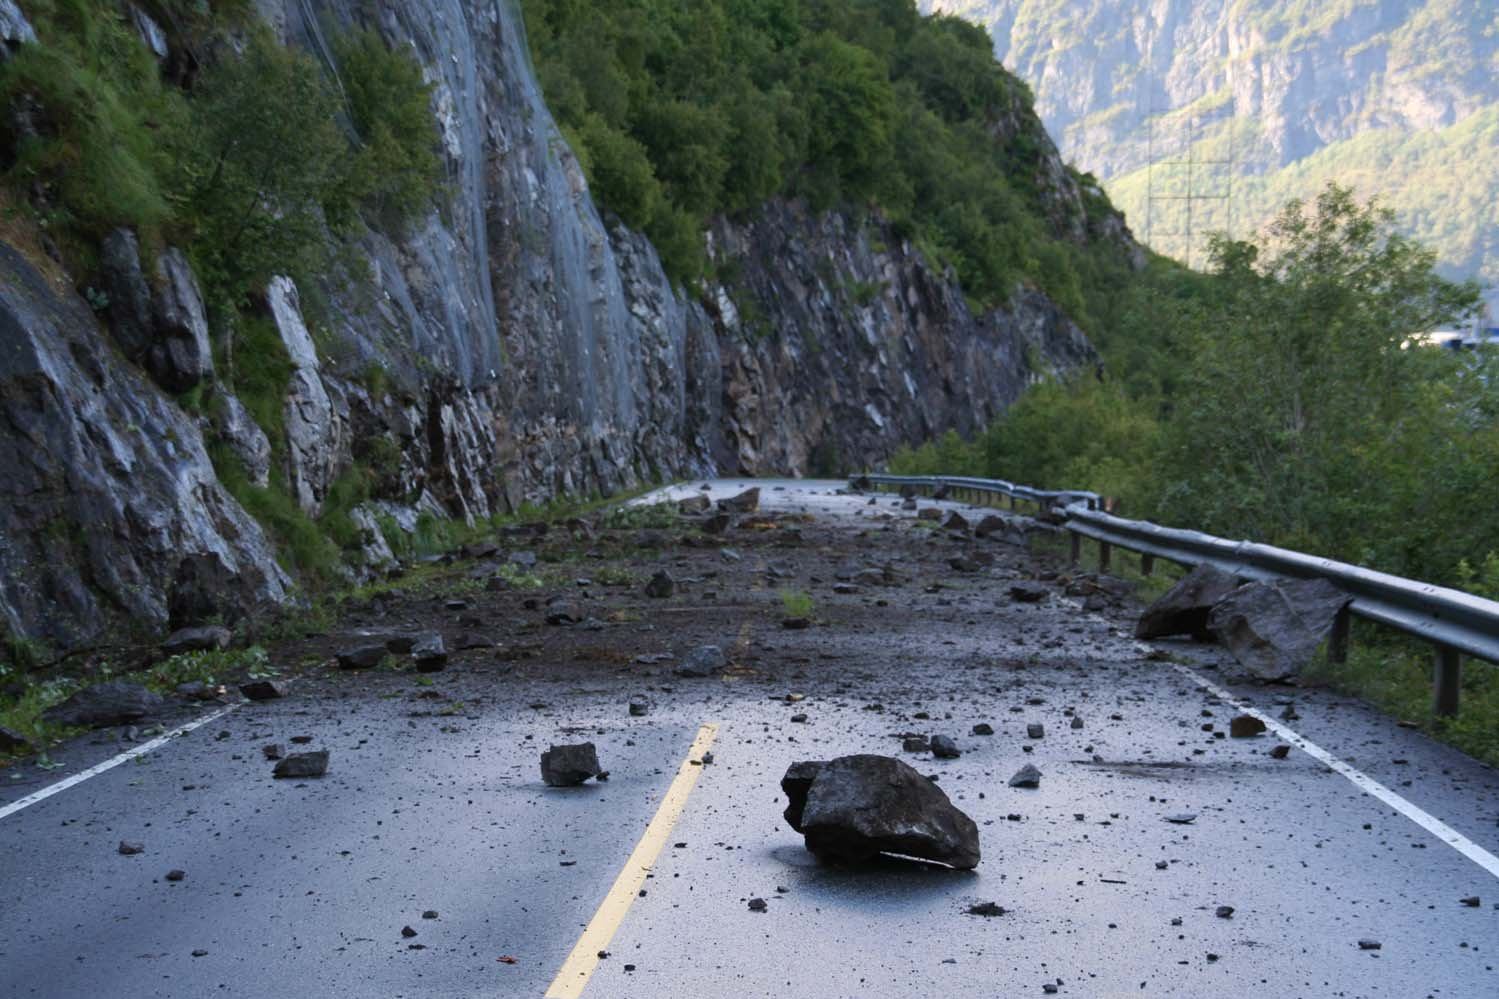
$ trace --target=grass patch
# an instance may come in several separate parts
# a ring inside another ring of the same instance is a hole
[[[778,593],[785,616],[792,618],[811,618],[815,609],[815,603],[811,595],[804,591],[789,589],[781,589]]]
[[[1499,666],[1470,659],[1464,660],[1460,711],[1454,719],[1436,718],[1432,713],[1432,652],[1416,644],[1373,634],[1362,635],[1366,628],[1355,627],[1355,637],[1368,637],[1371,644],[1354,644],[1346,663],[1334,664],[1320,658],[1306,673],[1307,678],[1364,700],[1390,716],[1417,725],[1422,731],[1491,766],[1499,766]]]
[[[244,649],[212,650],[186,653],[174,656],[152,667],[146,674],[145,686],[163,693],[171,693],[180,683],[199,682],[212,686],[234,677],[247,676],[252,680],[273,677],[280,674],[271,664],[267,652],[263,647],[256,645]]]
[[[29,685],[13,700],[0,706],[0,726],[11,730],[28,740],[39,753],[67,733],[67,729],[44,722],[41,717],[47,709],[63,701],[81,687],[78,682],[69,678],[57,677],[44,682]]]

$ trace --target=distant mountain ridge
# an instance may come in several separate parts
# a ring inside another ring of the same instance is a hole
[[[1447,274],[1499,285],[1499,7],[1490,0],[922,0],[924,9],[960,15],[990,28],[1000,60],[1035,90],[1037,109],[1067,160],[1099,178],[1138,234],[1179,257],[1192,250],[1178,234],[1187,229],[1184,201],[1167,199],[1185,193],[1229,196],[1193,200],[1192,231],[1229,227],[1237,237],[1252,233],[1286,198],[1312,195],[1328,178],[1351,184],[1363,195],[1382,195],[1411,233],[1439,250]],[[1196,166],[1161,165],[1191,159]]]

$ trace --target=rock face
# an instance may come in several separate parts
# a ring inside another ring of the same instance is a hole
[[[169,609],[202,579],[214,584],[198,586],[195,601],[213,604],[226,623],[285,600],[288,582],[261,527],[219,486],[198,426],[139,371],[121,361],[83,301],[54,287],[15,250],[0,244],[0,464],[7,472],[0,476],[0,616],[12,632],[67,648],[98,639],[123,622],[155,631],[199,622],[173,619]]]
[[[860,228],[840,215],[811,216],[795,203],[773,203],[756,220],[740,225],[720,222],[710,244],[715,265],[738,278],[709,292],[723,363],[721,434],[714,455],[724,472],[743,474],[830,474],[890,455],[902,442],[927,439],[950,428],[970,435],[1005,410],[1030,384],[1055,372],[1096,365],[1097,357],[1085,335],[1042,294],[1017,288],[1009,308],[974,315],[958,286],[934,270],[913,246],[883,226]]]
[[[1205,563],[1196,567],[1144,611],[1136,626],[1135,638],[1152,639],[1184,634],[1203,640],[1214,637],[1207,623],[1212,609],[1238,586],[1237,579],[1211,565]]]
[[[716,273],[737,275],[691,295],[671,285],[649,240],[600,217],[578,164],[551,119],[531,67],[517,0],[385,0],[375,13],[363,0],[257,0],[256,9],[283,42],[321,52],[325,33],[359,23],[421,62],[434,87],[433,106],[449,183],[431,212],[393,235],[371,230],[343,250],[360,265],[319,276],[316,289],[274,278],[256,303],[293,362],[280,440],[272,441],[212,370],[213,340],[187,259],[172,249],[143,264],[136,236],[120,230],[100,247],[109,339],[87,306],[7,249],[0,284],[0,462],[19,471],[0,484],[0,616],[9,632],[65,648],[136,627],[151,631],[218,618],[231,626],[287,599],[289,583],[261,529],[217,484],[203,438],[240,460],[253,483],[285,489],[307,516],[319,516],[338,477],[356,467],[370,473],[372,501],[351,515],[365,541],[350,549],[352,571],[368,577],[395,564],[379,525],[411,531],[422,514],[470,521],[567,492],[613,492],[650,480],[728,472],[798,474],[880,459],[950,428],[970,433],[1001,412],[1035,379],[1097,362],[1085,335],[1041,293],[1017,287],[1007,307],[975,316],[957,285],[887,227],[777,201],[748,221],[717,221],[708,237]],[[205,416],[195,422],[168,394],[201,387]],[[1088,230],[1075,238],[1109,238],[1130,253],[1129,240]]]
[[[884,852],[931,860],[961,869],[975,868],[981,859],[977,825],[956,807],[939,788],[908,765],[894,758],[872,755],[855,755],[824,762],[804,762],[792,764],[781,782],[790,802],[783,816],[791,827],[804,835],[808,850],[825,859],[842,862],[862,862]]]
[[[1269,583],[1250,583],[1238,588],[1213,609],[1209,625],[1238,662],[1259,678],[1270,681],[1287,679],[1295,675],[1309,662],[1319,646],[1330,634],[1336,616],[1352,599],[1325,579]]]

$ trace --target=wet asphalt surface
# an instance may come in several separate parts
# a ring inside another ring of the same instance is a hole
[[[475,591],[469,562],[431,588],[352,608],[338,631],[272,647],[273,660],[300,674],[288,699],[255,704],[0,821],[0,996],[542,996],[634,846],[703,722],[721,725],[713,753],[660,857],[583,994],[590,997],[1049,995],[1087,996],[1499,996],[1499,884],[1491,874],[1301,751],[1274,760],[1275,737],[1217,738],[1235,712],[1128,636],[1138,607],[1122,601],[1087,612],[1058,579],[1040,604],[1013,602],[1008,586],[1049,568],[1020,547],[923,528],[894,499],[839,496],[837,483],[763,483],[762,517],[708,540],[687,521],[660,539],[627,530],[504,540],[502,548],[541,551],[540,590]],[[780,775],[790,762],[856,752],[898,755],[929,775],[980,824],[984,861],[971,873],[894,860],[859,869],[820,866],[781,817]],[[1245,683],[1211,645],[1155,644],[1262,710],[1299,715],[1289,726],[1490,850],[1499,853],[1499,774],[1333,692]],[[405,671],[339,672],[323,664],[352,628],[471,630],[478,624],[499,646],[463,652],[429,682]],[[536,760],[548,743],[593,740],[611,779],[573,790],[543,787]],[[325,778],[275,782],[259,746],[299,736],[333,752]],[[0,805],[120,751],[109,731],[52,754],[68,768],[0,787]],[[729,666],[710,680],[675,677],[674,659],[708,642],[723,647]],[[952,761],[901,752],[901,734],[952,734],[964,754]],[[836,569],[888,565],[900,583],[834,593]],[[813,627],[787,631],[780,590],[803,590],[815,600]],[[563,593],[590,623],[544,626],[546,598]],[[647,599],[641,585],[659,567],[680,582],[670,600]],[[997,559],[979,572],[955,572],[946,560],[981,549]],[[1010,789],[1007,779],[1027,762],[1044,773],[1038,790]],[[654,703],[646,717],[629,717],[626,702],[642,693]],[[971,904],[993,901],[1003,916],[968,916]],[[120,840],[141,841],[143,854],[120,856]]]

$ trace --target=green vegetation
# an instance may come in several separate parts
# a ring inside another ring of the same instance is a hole
[[[225,487],[276,537],[288,566],[313,589],[341,580],[340,550],[356,549],[361,538],[348,512],[369,496],[392,462],[376,445],[333,488],[325,513],[314,523],[296,505],[284,483],[284,405],[293,370],[274,325],[254,311],[253,299],[273,274],[292,274],[310,296],[334,261],[334,249],[370,223],[394,228],[431,207],[442,174],[428,85],[413,58],[393,51],[371,30],[332,31],[337,75],[300,50],[281,46],[252,18],[248,1],[160,0],[147,4],[178,47],[192,51],[204,64],[189,82],[168,76],[113,0],[37,0],[26,7],[40,38],[0,64],[0,99],[9,110],[0,126],[9,202],[27,207],[36,225],[47,233],[82,287],[93,286],[97,240],[117,226],[135,229],[148,255],[168,243],[184,247],[203,286],[215,335],[218,378],[242,400],[271,441],[275,458],[270,488],[255,487],[224,446],[211,448]],[[202,386],[182,403],[196,408],[213,404],[213,394]]]
[[[774,195],[801,196],[813,207],[878,213],[920,244],[939,266],[952,266],[969,296],[980,306],[1004,302],[1019,283],[1037,284],[1087,327],[1100,322],[1125,274],[1116,247],[1082,247],[1058,238],[1042,207],[1043,135],[1026,87],[995,62],[986,32],[954,17],[921,17],[911,0],[525,0],[532,50],[550,107],[587,173],[595,195],[627,224],[651,235],[673,277],[690,283],[704,272],[703,229],[709,216],[750,212]]]
[[[173,656],[153,666],[146,675],[145,682],[148,687],[163,693],[170,693],[180,684],[188,682],[201,682],[210,686],[242,678],[259,679],[278,675],[278,671],[272,667],[265,649],[257,645],[242,649],[214,650],[186,653]]]
[[[0,138],[9,154],[5,179],[31,207],[78,274],[86,279],[98,237],[119,226],[135,228],[148,248],[167,240],[187,248],[222,326],[271,273],[312,273],[325,262],[330,239],[355,232],[365,216],[394,225],[429,206],[439,178],[435,125],[428,110],[429,90],[414,60],[389,51],[373,31],[344,31],[336,46],[342,89],[311,56],[278,44],[250,21],[245,0],[212,3],[163,0],[153,6],[175,42],[211,59],[188,90],[167,78],[117,5],[107,0],[39,0],[26,6],[41,42],[23,47],[0,67],[0,97],[11,110]],[[242,55],[217,42],[232,30],[245,38]]]
[[[1446,324],[1473,306],[1477,290],[1438,278],[1432,252],[1395,232],[1390,213],[1330,185],[1312,206],[1290,203],[1258,244],[1215,238],[1210,272],[1195,274],[1161,261],[1122,300],[1118,320],[1099,340],[1109,363],[1109,377],[1038,387],[972,444],[952,437],[898,457],[894,466],[911,472],[971,472],[1053,487],[1089,488],[1117,498],[1128,515],[1286,546],[1438,583],[1461,584],[1499,575],[1487,553],[1499,552],[1499,523],[1481,511],[1499,476],[1499,358],[1408,348],[1409,335]]]
[[[1361,644],[1358,639],[1365,637],[1358,629],[1346,664],[1333,664],[1320,659],[1306,675],[1310,681],[1325,683],[1363,698],[1394,717],[1410,722],[1479,760],[1499,767],[1499,669],[1477,663],[1464,669],[1459,715],[1449,719],[1433,717],[1431,676],[1433,667],[1431,650],[1410,642],[1390,639],[1387,633],[1367,636],[1371,644]]]
[[[806,591],[790,589],[781,589],[778,593],[784,613],[789,618],[810,618],[814,612],[815,606],[813,598]]]

